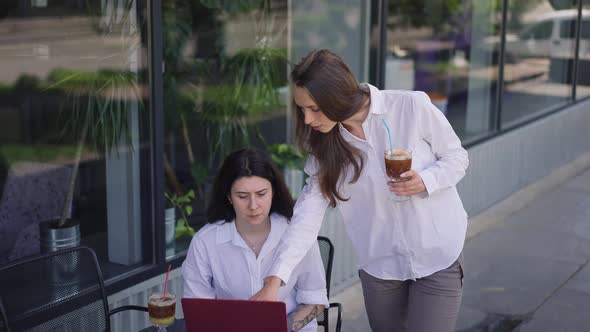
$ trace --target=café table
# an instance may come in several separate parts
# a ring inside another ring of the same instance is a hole
[[[176,319],[174,323],[171,325],[167,327],[167,332],[184,332],[186,331],[185,327],[185,323],[184,319]],[[149,327],[141,330],[138,332],[157,332],[159,328],[152,326]]]

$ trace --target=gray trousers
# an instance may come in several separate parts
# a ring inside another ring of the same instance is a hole
[[[462,296],[463,282],[462,253],[458,259],[450,267],[414,281],[382,280],[372,276],[363,270],[358,270],[362,286],[366,310],[368,315],[370,325],[373,332],[454,332]]]

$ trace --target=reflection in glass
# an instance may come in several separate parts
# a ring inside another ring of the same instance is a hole
[[[449,120],[456,132],[464,141],[477,138],[490,132],[494,127],[492,120],[497,86],[496,82],[498,73],[498,49],[493,46],[500,40],[501,9],[489,1],[464,1],[460,0],[446,1],[424,0],[417,1],[393,0],[389,2],[387,24],[387,47],[385,71],[385,89],[396,89],[420,90],[426,92],[434,103]]]
[[[141,155],[148,153],[146,144],[150,139],[140,132],[147,117],[146,47],[142,33],[145,8],[132,0],[95,0],[91,1],[15,1],[2,5],[3,13],[0,19],[0,60],[0,155],[7,165],[7,174],[0,203],[0,264],[37,253],[45,246],[44,232],[39,233],[39,225],[79,227],[82,244],[91,247],[97,252],[107,278],[142,263],[147,259],[142,250],[147,248],[142,238],[142,199],[150,198],[139,177],[150,172],[139,163]]]
[[[219,163],[229,152],[243,146],[250,145],[266,148],[276,143],[287,142],[287,67],[288,1],[199,1],[177,0],[162,2],[164,58],[165,65],[164,86],[165,132],[165,151],[163,156],[166,182],[166,199],[169,216],[176,219],[174,228],[166,227],[174,231],[174,250],[167,253],[169,257],[186,249],[194,232],[205,223],[205,206],[206,194]]]
[[[292,36],[290,60],[295,64],[312,50],[326,48],[340,55],[350,67],[356,78],[362,82],[368,82],[368,76],[369,60],[368,60],[370,36],[369,25],[370,1],[356,0],[300,0],[292,2]]]
[[[542,1],[532,1],[526,5],[519,1],[509,1],[506,41],[503,100],[502,113],[502,127],[513,125],[548,111],[566,103],[571,100],[572,90],[573,66],[575,47],[575,34],[577,15],[577,10],[573,9],[554,9],[548,0]],[[576,7],[572,0],[572,8]]]

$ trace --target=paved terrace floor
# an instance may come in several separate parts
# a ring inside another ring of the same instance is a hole
[[[590,214],[590,163],[585,162],[584,166],[569,176],[559,178],[551,175],[513,195],[506,200],[470,220],[470,228],[464,252],[466,278],[462,305],[457,328],[460,332],[516,331],[525,332],[590,331]],[[343,303],[344,307],[343,331],[370,331],[364,307],[360,285],[358,283],[331,299]]]

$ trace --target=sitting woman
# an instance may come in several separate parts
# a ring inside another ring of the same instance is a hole
[[[263,287],[263,280],[275,259],[278,245],[293,213],[293,201],[282,177],[276,167],[263,151],[247,148],[232,152],[225,160],[214,182],[207,211],[208,224],[198,231],[192,240],[185,260],[182,266],[182,272],[184,279],[184,298],[249,299]],[[316,318],[328,303],[323,263],[316,243],[297,267],[286,285],[280,288],[278,300],[286,303],[290,331],[317,331]]]

